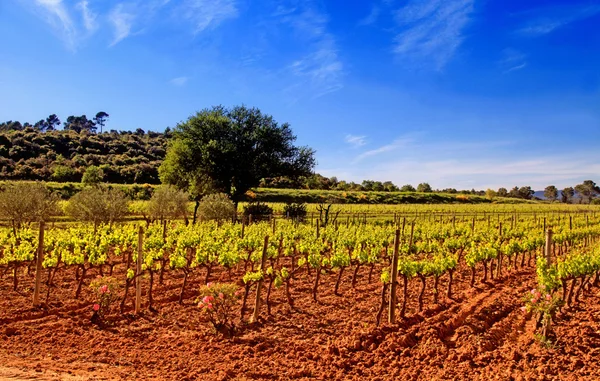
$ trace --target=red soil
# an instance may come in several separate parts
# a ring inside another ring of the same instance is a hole
[[[534,268],[524,268],[509,274],[506,270],[503,278],[471,289],[467,270],[455,276],[454,301],[441,297],[438,306],[432,303],[432,280],[428,280],[424,312],[417,313],[417,293],[421,283],[416,279],[412,280],[406,318],[391,326],[375,327],[375,318],[379,303],[380,285],[377,280],[368,285],[366,271],[362,268],[356,289],[350,287],[351,271],[347,271],[340,288],[341,297],[333,294],[336,274],[322,275],[318,303],[312,300],[310,282],[305,272],[291,283],[296,308],[290,311],[282,288],[272,293],[272,316],[267,316],[264,306],[260,323],[245,327],[233,340],[216,337],[199,315],[199,309],[194,303],[197,288],[204,278],[203,269],[192,274],[183,306],[177,303],[182,274],[167,273],[164,284],[155,287],[155,313],[146,310],[137,318],[130,315],[132,299],[128,301],[129,312],[124,316],[115,314],[111,327],[101,329],[90,322],[92,298],[91,291],[86,287],[79,301],[75,299],[74,269],[57,273],[48,306],[41,310],[31,308],[33,278],[21,274],[18,292],[12,291],[12,278],[5,276],[0,281],[0,379],[21,380],[88,380],[139,379],[172,380],[463,380],[600,380],[600,295],[597,289],[588,291],[575,308],[565,310],[557,318],[552,348],[542,347],[534,338],[533,321],[520,310],[524,293],[535,285]],[[440,290],[445,290],[446,278],[440,283]],[[227,276],[217,273],[212,280]],[[399,287],[399,302],[403,299]]]

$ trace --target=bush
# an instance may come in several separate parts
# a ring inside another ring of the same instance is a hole
[[[169,185],[162,185],[157,187],[148,203],[145,211],[142,211],[145,216],[149,220],[166,220],[175,219],[180,217],[187,221],[187,207],[189,199],[188,194]]]
[[[0,216],[4,217],[12,221],[15,228],[19,228],[23,223],[28,223],[46,220],[59,212],[57,205],[58,197],[50,192],[42,183],[34,183],[16,182],[5,186],[0,192]]]
[[[208,283],[207,285],[200,288],[200,295],[197,300],[198,306],[203,314],[212,325],[216,332],[223,334],[224,336],[231,337],[235,332],[234,316],[236,315],[236,310],[237,300],[241,293],[235,284],[221,283]]]
[[[248,220],[249,216],[252,215],[252,221],[261,221],[268,220],[273,213],[273,209],[264,203],[257,202],[253,202],[244,207],[243,216]]]
[[[215,220],[219,221],[231,219],[235,212],[235,207],[233,203],[225,193],[216,193],[204,196],[198,207],[198,213],[203,220]]]
[[[108,188],[90,187],[83,190],[71,198],[65,208],[65,212],[70,216],[76,220],[93,222],[95,227],[102,223],[112,223],[117,221],[124,217],[128,211],[128,201],[122,191],[112,188]]]
[[[103,170],[96,166],[92,165],[85,170],[85,171],[82,178],[82,183],[86,185],[94,185],[99,183],[102,182],[103,178],[104,178],[104,174]]]
[[[291,218],[295,220],[302,221],[304,220],[307,214],[307,209],[306,204],[300,203],[287,203],[284,207],[283,213],[287,218]]]

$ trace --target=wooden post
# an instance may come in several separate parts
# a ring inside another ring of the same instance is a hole
[[[572,216],[569,216],[569,228],[571,231],[573,227],[572,222]]]
[[[134,314],[137,315],[139,314],[141,302],[141,275],[143,259],[143,229],[140,225],[138,233],[138,252],[136,266],[136,293]]]
[[[546,231],[546,227],[547,221],[546,217],[544,217],[543,222],[543,229],[544,233]]]
[[[241,239],[245,238],[244,237],[245,231],[245,221],[243,220],[242,219],[241,235]]]
[[[553,234],[552,229],[548,229],[546,232],[545,252],[545,256],[547,264],[548,267],[549,265],[550,267],[552,258],[551,259],[552,245],[552,238]]]
[[[389,312],[388,321],[391,325],[395,323],[395,315],[397,300],[396,290],[397,286],[398,259],[399,254],[399,250],[400,230],[396,228],[395,235],[394,248],[392,261],[391,268],[391,281],[389,304]]]
[[[43,261],[44,251],[44,222],[40,220],[39,227],[39,238],[38,243],[36,263],[35,284],[33,299],[33,306],[36,307],[40,306],[39,298],[41,282],[42,265]]]
[[[255,300],[254,311],[250,322],[256,322],[258,319],[260,307],[260,295],[262,290],[263,282],[263,277],[258,281]],[[260,267],[259,271],[264,271],[266,261],[269,236],[265,236],[263,250],[262,254]]]
[[[277,218],[273,217],[272,222],[272,234],[275,235],[276,227],[276,219]]]

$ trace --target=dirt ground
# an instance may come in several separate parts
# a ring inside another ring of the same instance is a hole
[[[351,289],[351,271],[346,271],[338,296],[333,293],[336,274],[323,275],[319,291],[319,302],[312,301],[310,280],[305,273],[291,283],[296,309],[290,310],[282,289],[272,293],[272,315],[268,317],[265,308],[258,324],[247,326],[233,339],[223,339],[213,334],[194,303],[199,285],[204,279],[203,269],[193,272],[183,306],[177,303],[182,274],[167,273],[164,284],[155,287],[156,312],[145,310],[139,317],[130,315],[132,300],[128,301],[128,312],[123,316],[115,313],[110,326],[101,328],[91,323],[92,292],[86,286],[79,301],[74,298],[76,286],[74,268],[57,273],[47,306],[40,310],[31,308],[33,278],[24,274],[20,275],[18,291],[12,291],[12,278],[6,274],[0,281],[0,380],[342,380],[600,380],[600,294],[598,289],[589,290],[574,308],[564,310],[557,318],[552,347],[541,346],[534,337],[534,322],[520,310],[523,295],[535,285],[535,270],[530,267],[505,273],[501,279],[485,284],[478,283],[475,289],[469,287],[469,271],[455,273],[454,300],[440,297],[440,304],[433,304],[432,280],[428,280],[424,312],[416,312],[419,280],[410,280],[407,316],[394,325],[375,326],[381,286],[377,274],[369,285],[366,269],[360,273],[356,289]],[[439,290],[445,290],[447,279],[443,278]],[[212,280],[227,276],[216,272]]]

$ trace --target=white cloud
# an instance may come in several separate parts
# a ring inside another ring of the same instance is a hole
[[[503,58],[499,61],[499,65],[505,74],[515,71],[521,70],[527,66],[526,55],[516,50],[511,48],[507,48],[502,52]]]
[[[359,155],[354,159],[353,163],[357,163],[367,158],[379,155],[383,153],[394,151],[407,146],[415,141],[413,138],[400,138],[393,141],[392,143],[381,146],[375,149],[366,151]]]
[[[77,4],[77,8],[81,11],[82,18],[85,29],[90,33],[96,30],[98,26],[96,21],[97,15],[89,9],[89,5],[87,0],[83,0]]]
[[[62,0],[34,0],[35,4],[37,5],[39,10],[43,11],[43,16],[48,23],[63,40],[69,50],[75,51],[77,46],[77,31],[67,8]]]
[[[471,16],[474,10],[474,0],[410,0],[407,5],[400,9],[396,16],[398,23],[402,30],[395,38],[394,52],[402,59],[419,62],[433,61],[433,65],[439,70],[448,63],[464,40],[464,30],[471,20]]]
[[[189,79],[188,77],[183,76],[181,77],[177,77],[170,80],[169,83],[175,86],[181,87],[187,83]]]
[[[359,21],[359,25],[364,26],[372,25],[376,22],[378,18],[381,13],[381,9],[378,5],[374,5],[371,9],[370,13],[364,18],[363,19]]]
[[[356,148],[362,146],[366,144],[366,136],[357,136],[349,134],[345,136],[345,142],[351,145]]]
[[[533,10],[538,15],[517,31],[518,33],[529,36],[534,37],[545,35],[574,22],[582,20],[596,15],[600,13],[600,4],[591,5],[585,4],[575,4],[566,6],[550,7]]]
[[[290,93],[297,93],[307,89],[311,92],[313,99],[343,88],[344,65],[339,58],[337,44],[335,37],[327,31],[328,19],[326,15],[315,8],[303,2],[304,8],[288,8],[282,17],[283,22],[290,25],[294,30],[308,50],[303,56],[297,59],[288,68],[300,81],[285,90]]]
[[[484,140],[478,141],[447,140],[434,142],[425,136],[421,139],[405,137],[361,154],[354,161],[343,159],[329,168],[318,168],[319,173],[337,176],[341,179],[358,182],[368,178],[381,181],[390,180],[398,185],[428,182],[435,188],[477,189],[482,191],[487,188],[496,189],[500,187],[531,186],[536,190],[542,190],[545,186],[553,184],[561,188],[579,183],[586,179],[596,179],[600,170],[600,154],[593,150],[584,150],[574,153],[555,154],[535,152],[522,148],[523,143]]]
[[[235,18],[239,15],[235,0],[184,0],[183,5],[184,17],[191,21],[194,25],[194,32],[197,33],[201,32],[207,29],[214,28],[221,24],[224,20]]]
[[[130,35],[131,31],[136,15],[132,12],[125,10],[124,4],[120,3],[112,9],[109,15],[109,20],[112,24],[114,28],[114,36],[113,40],[110,45],[112,47]]]

